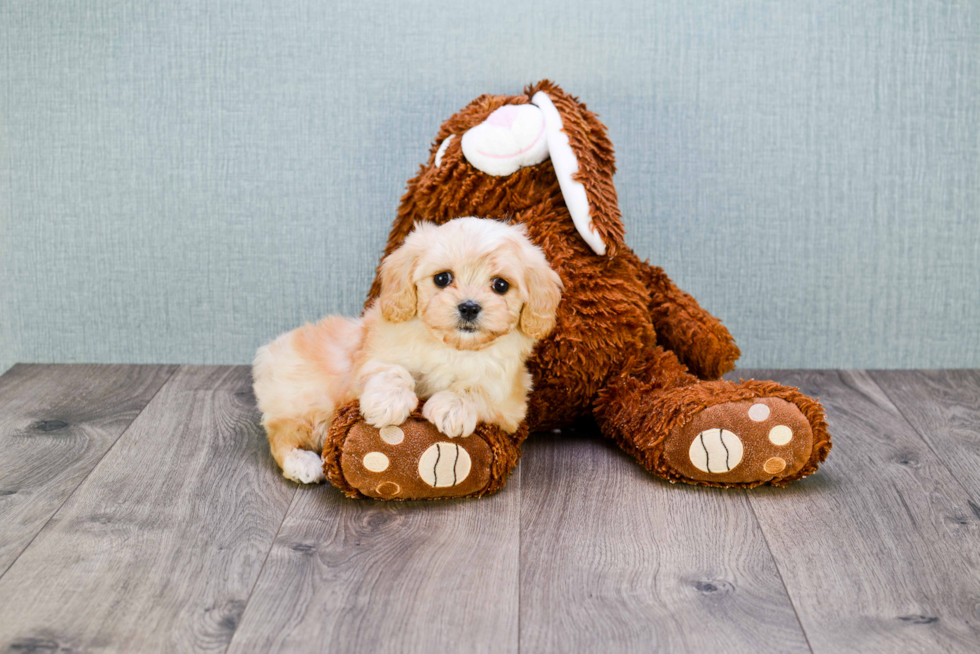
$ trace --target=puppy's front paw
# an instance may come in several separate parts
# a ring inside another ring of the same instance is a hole
[[[368,387],[360,397],[360,412],[367,423],[375,427],[379,428],[391,425],[401,425],[405,420],[418,405],[418,399],[413,391],[403,387],[393,386],[376,388]]]
[[[478,419],[478,415],[469,401],[450,391],[442,391],[435,394],[428,399],[423,407],[422,412],[423,417],[434,425],[444,434],[452,438],[469,436],[475,430]]]

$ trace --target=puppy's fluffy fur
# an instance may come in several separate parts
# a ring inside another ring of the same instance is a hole
[[[365,420],[376,427],[401,424],[423,399],[422,415],[448,437],[468,436],[482,420],[514,433],[525,416],[531,378],[524,365],[536,341],[552,332],[563,285],[539,248],[529,242],[522,227],[480,218],[458,218],[439,226],[429,223],[419,224],[400,247],[384,260],[381,268],[382,294],[359,319],[332,316],[289,332],[258,350],[253,369],[255,394],[274,457],[286,477],[306,483],[324,480],[320,455],[325,435],[337,407],[356,397]],[[477,318],[466,321],[462,304],[475,303],[481,307]],[[451,273],[451,282],[442,287],[435,282],[439,273]],[[502,294],[500,280],[510,287]]]

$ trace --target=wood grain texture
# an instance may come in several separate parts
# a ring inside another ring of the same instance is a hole
[[[980,650],[980,577],[980,502],[977,498],[980,432],[980,373],[973,371],[913,372],[739,371],[739,376],[776,379],[822,398],[836,446],[820,472],[787,488],[732,491],[669,485],[652,477],[590,428],[529,438],[521,466],[505,490],[489,499],[395,504],[345,499],[331,487],[300,488],[283,479],[267,451],[245,368],[157,366],[17,366],[0,379],[0,551],[13,561],[0,580],[0,651],[150,652],[161,651],[308,652],[589,651],[972,652]]]
[[[521,650],[529,652],[748,652],[806,652],[810,651],[744,492],[673,485],[655,478],[595,432],[566,432],[559,435],[533,435],[525,444],[522,493]]]
[[[867,373],[834,371],[739,371],[741,377],[770,378],[796,387],[823,400],[836,446],[818,473],[785,489],[759,488],[748,494],[814,652],[980,652],[980,621],[977,617],[980,581],[976,573],[980,560],[980,518],[971,506],[968,494]]]
[[[19,364],[0,377],[0,538],[0,576],[5,572],[58,509],[92,470],[175,370],[176,366],[100,365],[27,365]]]
[[[521,482],[519,468],[499,494],[479,499],[403,503],[347,499],[334,489],[299,493],[284,523],[230,647],[229,653],[257,652],[408,653],[439,654],[445,652],[517,652],[518,646],[519,503]]]
[[[0,651],[148,652],[225,651],[297,486],[283,481],[269,456],[250,389],[250,373],[248,367],[183,367],[174,375],[0,581]]]
[[[972,496],[974,513],[980,514],[980,371],[974,370],[896,370],[892,371],[872,371],[868,373],[888,396],[902,414]]]

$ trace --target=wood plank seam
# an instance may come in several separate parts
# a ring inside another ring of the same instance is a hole
[[[125,429],[121,431],[112,444],[102,455],[99,460],[79,481],[74,488],[51,514],[40,529],[32,536],[30,540],[4,570],[0,574],[0,580],[11,569],[17,561],[30,547],[36,539],[47,527],[51,521],[99,466],[104,458],[129,431],[137,419],[156,398],[164,388],[168,386],[176,373],[180,370],[181,366],[175,366],[165,380],[128,424]],[[14,364],[18,365],[31,365],[29,364]]]
[[[798,608],[795,603],[787,585],[786,585],[778,559],[772,551],[764,524],[759,518],[757,514],[753,503],[750,496],[751,490],[741,490],[745,496],[753,517],[761,533],[768,552],[783,588],[793,610],[798,624],[811,654],[815,654],[807,632],[800,618]]]
[[[669,485],[640,468],[609,441],[586,429],[528,440],[521,470],[530,465],[533,475],[521,483],[521,492],[528,483],[529,497],[522,502],[522,542],[520,611],[521,651],[705,651],[755,652],[771,650],[778,641],[782,651],[813,652],[776,568],[769,543],[759,544],[761,530],[744,494]]]
[[[806,388],[812,396],[820,396],[828,410],[839,449],[822,472],[803,485],[780,491],[761,489],[752,493],[753,508],[764,525],[767,540],[783,565],[779,571],[793,591],[792,601],[807,626],[807,638],[815,651],[976,651],[977,633],[975,618],[976,578],[965,574],[977,556],[976,529],[961,486],[972,478],[954,481],[949,468],[956,468],[955,458],[943,466],[925,440],[934,438],[936,450],[943,451],[942,431],[933,432],[927,420],[916,431],[908,425],[919,418],[911,401],[903,414],[896,406],[913,385],[899,375],[891,397],[864,371],[786,371],[759,372],[784,384]],[[927,402],[935,411],[937,402],[934,397]],[[921,404],[925,396],[920,391],[915,400]],[[792,498],[787,508],[783,493]]]
[[[384,502],[347,499],[331,487],[296,493],[226,652],[440,652],[445,651],[516,652],[518,644],[519,514],[518,496],[520,477],[513,477],[502,492],[486,499],[437,502]]]
[[[517,545],[518,549],[517,582],[517,627],[516,640],[517,654],[521,653],[522,631],[523,625],[521,608],[523,571],[524,567],[523,552],[524,530],[524,522],[521,509],[523,506],[523,485],[521,482],[522,467],[519,460],[518,464],[512,475],[512,480],[514,476],[518,485],[518,496],[517,500],[519,509],[517,513],[518,541]],[[523,448],[520,455],[523,459]]]
[[[296,490],[272,467],[250,390],[251,378],[247,366],[182,366],[80,489],[0,582],[0,651],[45,648],[79,651],[224,651],[239,621],[241,609]],[[154,391],[171,368],[158,374]]]
[[[262,575],[272,551],[275,546],[283,526],[293,507],[300,489],[298,484],[294,491],[288,507],[284,512],[278,528],[273,538],[270,543],[262,564],[257,573],[241,611],[241,615],[244,615],[252,598],[256,587]],[[241,619],[235,624],[235,629],[224,650],[227,653],[234,642],[236,636],[241,625]],[[322,490],[322,486],[319,486],[314,489],[305,489],[308,490]]]
[[[980,502],[980,498],[962,482],[958,474],[950,468],[946,461],[946,458],[936,451],[929,439],[917,428],[913,422],[902,409],[900,404],[896,402],[893,396],[886,387],[881,385],[874,375],[868,373],[868,378],[880,389],[884,396],[902,419],[920,439],[925,445],[928,450],[934,455],[936,459],[950,474],[950,475],[963,490],[970,499],[969,503],[975,514],[977,511],[977,506],[974,501]]]

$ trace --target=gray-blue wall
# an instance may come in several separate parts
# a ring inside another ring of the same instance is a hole
[[[86,2],[0,1],[0,371],[16,361],[249,362],[255,348],[281,331],[331,312],[358,312],[404,184],[424,159],[440,122],[480,93],[514,93],[541,77],[553,78],[601,114],[619,151],[618,189],[631,245],[661,266],[731,328],[744,351],[743,367],[980,367],[980,3],[973,1],[634,1],[629,3],[508,0],[470,3],[328,2],[323,0]]]

